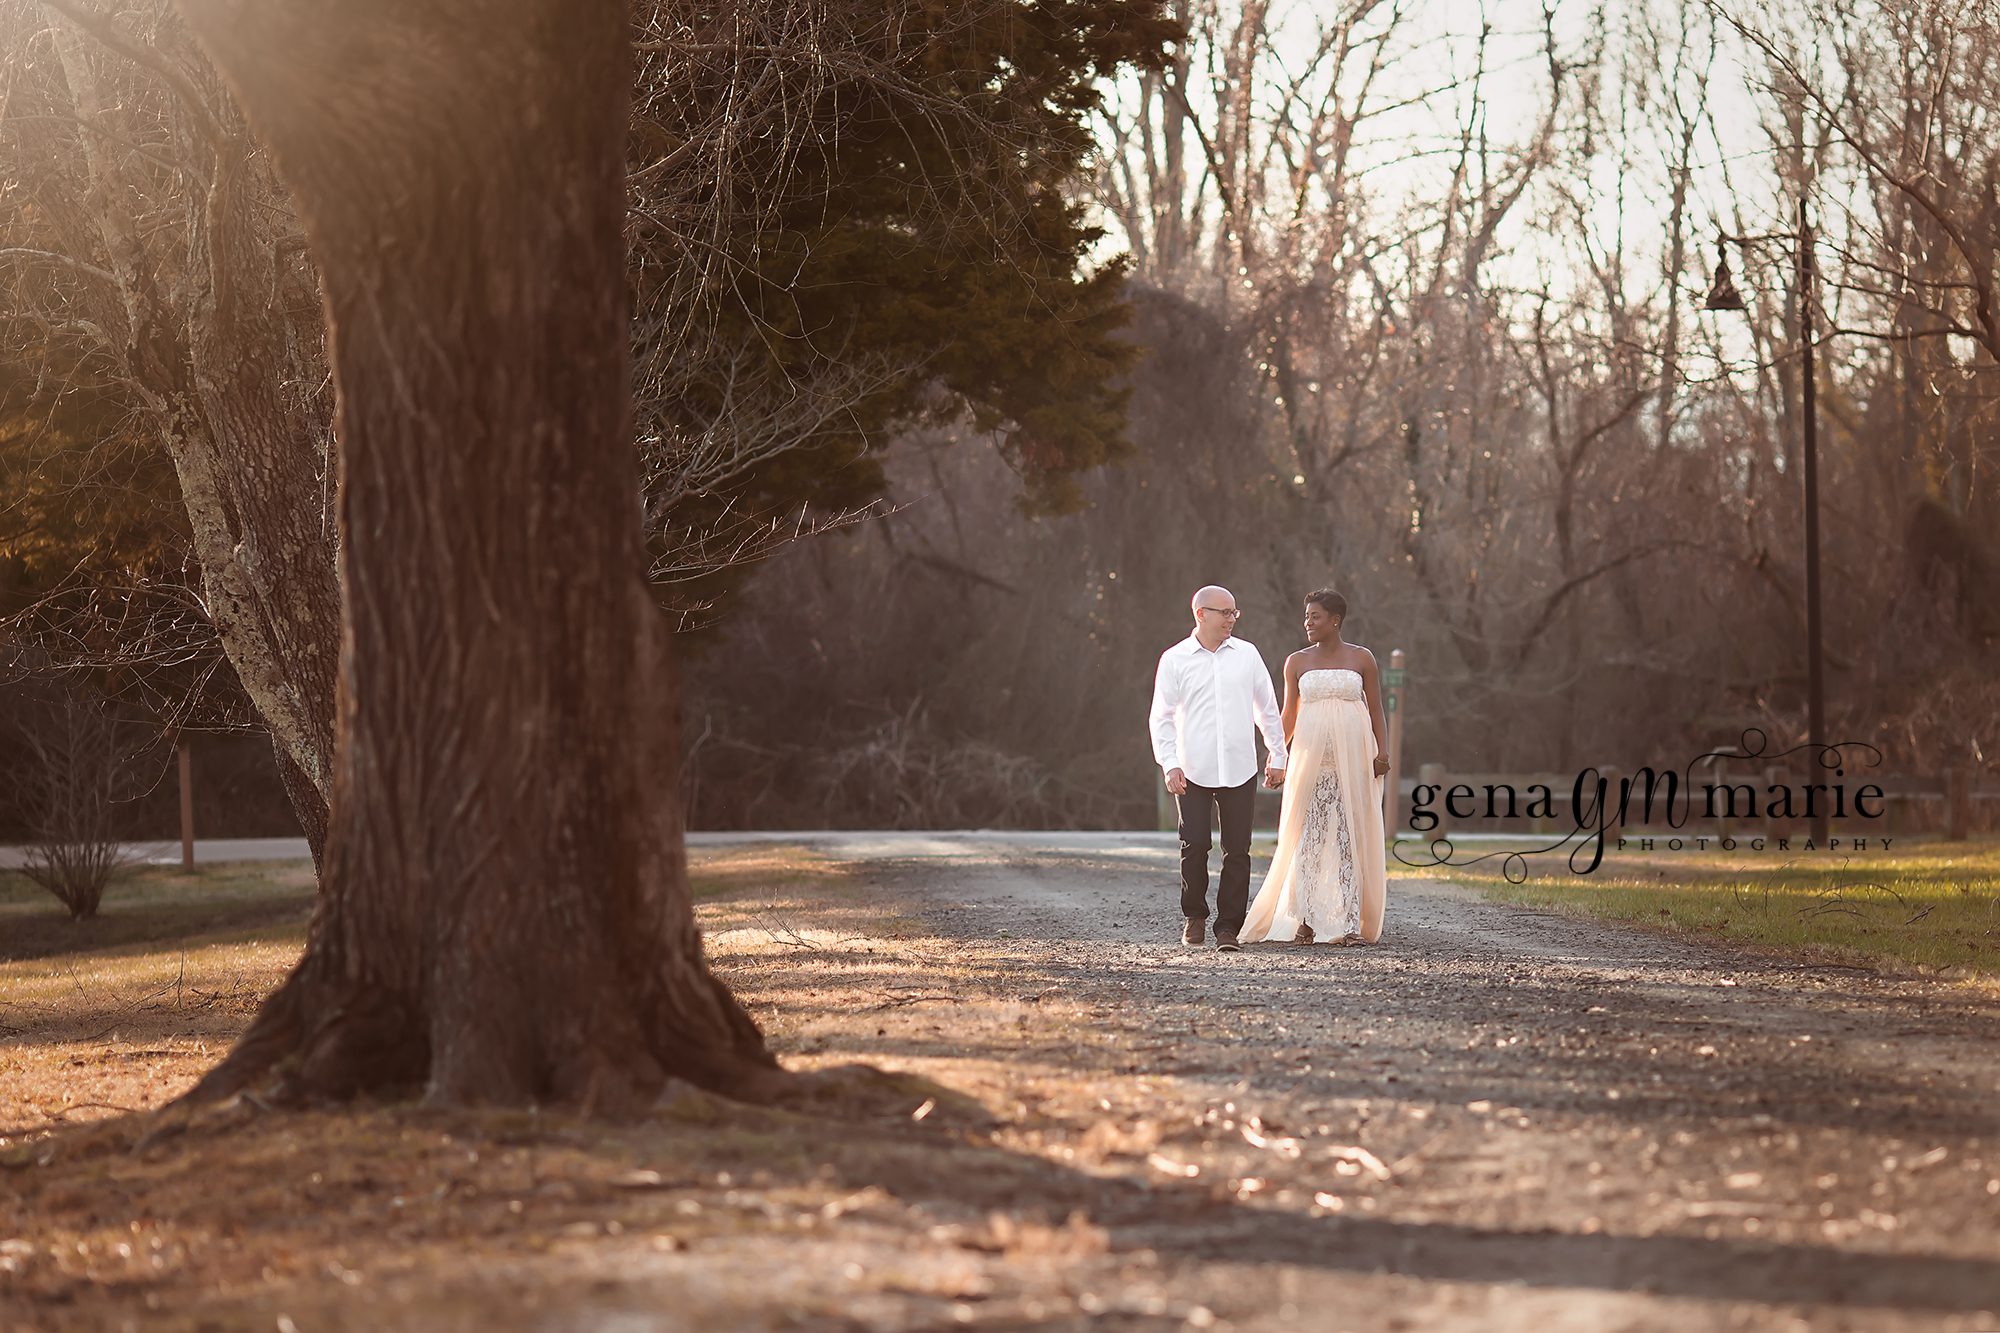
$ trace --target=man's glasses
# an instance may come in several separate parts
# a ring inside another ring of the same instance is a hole
[[[1240,609],[1230,608],[1198,607],[1197,611],[1204,611],[1232,618],[1240,617],[1242,613]]]

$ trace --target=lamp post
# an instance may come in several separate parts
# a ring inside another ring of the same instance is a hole
[[[1746,311],[1746,306],[1727,269],[1727,243],[1733,241],[1746,246],[1753,241],[1787,239],[1794,241],[1802,364],[1803,502],[1806,549],[1805,560],[1808,688],[1808,737],[1810,762],[1818,769],[1824,745],[1824,694],[1820,575],[1820,546],[1817,471],[1817,437],[1814,339],[1814,239],[1803,198],[1798,205],[1798,231],[1758,236],[1719,235],[1720,261],[1704,308],[1713,311]],[[1823,847],[1828,836],[1828,814],[1824,804],[1814,806],[1810,835]]]

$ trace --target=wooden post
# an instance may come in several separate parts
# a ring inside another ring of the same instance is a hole
[[[1385,781],[1384,802],[1385,834],[1387,844],[1393,848],[1400,822],[1400,778],[1402,770],[1403,708],[1406,685],[1406,653],[1399,648],[1390,652],[1389,667],[1381,674],[1382,698],[1385,717],[1389,766]]]
[[[1968,766],[1958,765],[1948,769],[1945,774],[1946,840],[1963,841],[1969,836],[1971,820],[1972,769]]]
[[[190,746],[185,739],[181,739],[177,746],[181,841],[182,845],[182,870],[191,874],[195,869],[194,846],[193,800]]]

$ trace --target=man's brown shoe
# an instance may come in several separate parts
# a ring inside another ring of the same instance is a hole
[[[1185,945],[1196,946],[1203,944],[1205,937],[1205,919],[1192,917],[1185,918],[1182,940]]]
[[[1225,928],[1218,927],[1216,934],[1216,947],[1218,951],[1240,951],[1240,945],[1237,931]]]
[[[1310,945],[1314,943],[1316,938],[1313,931],[1309,925],[1302,922],[1293,940],[1294,944],[1305,945]]]

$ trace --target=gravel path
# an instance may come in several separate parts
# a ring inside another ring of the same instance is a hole
[[[1137,1214],[1113,1221],[1114,1240],[1234,1274],[1217,1311],[1330,1328],[1893,1328],[2000,1329],[2000,1005],[1969,990],[1853,969],[1788,964],[1497,903],[1445,883],[1391,881],[1385,939],[1373,948],[1260,944],[1233,956],[1179,945],[1172,838],[1155,835],[791,835],[829,856],[851,862],[963,961],[986,953],[1000,984],[1030,1000],[1053,989],[1099,1001],[1104,1035],[1129,1045],[1134,1069],[1207,1097],[1203,1140],[1180,1155],[1152,1153],[1152,1170],[1220,1173],[1255,1202],[1222,1227]]]

